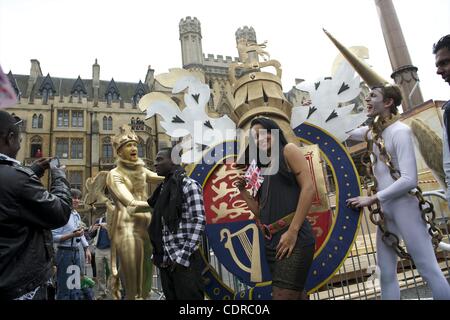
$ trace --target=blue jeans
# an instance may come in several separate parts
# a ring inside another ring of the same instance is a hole
[[[78,248],[74,248],[77,250],[70,250],[58,248],[56,256],[57,274],[57,287],[56,300],[82,300],[83,296],[81,288],[76,289],[69,289],[67,282],[68,278],[74,273],[68,271],[69,266],[76,265],[81,268],[80,255]]]

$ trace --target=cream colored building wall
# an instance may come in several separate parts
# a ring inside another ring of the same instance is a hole
[[[61,159],[62,164],[66,165],[67,171],[81,171],[83,176],[83,190],[85,181],[90,175],[91,169],[90,130],[91,122],[90,113],[93,113],[93,121],[98,120],[99,135],[93,134],[93,141],[98,141],[92,147],[93,164],[92,171],[94,176],[100,169],[98,159],[102,157],[102,139],[107,136],[114,136],[121,125],[132,123],[130,118],[145,120],[145,113],[134,107],[129,103],[123,103],[122,109],[119,102],[113,102],[111,106],[107,106],[106,102],[99,101],[98,107],[93,107],[93,102],[83,98],[80,104],[75,97],[71,103],[69,97],[62,97],[56,96],[48,100],[48,104],[43,104],[41,98],[34,98],[31,104],[27,98],[22,98],[17,105],[7,110],[25,120],[26,126],[22,132],[22,144],[16,159],[28,166],[34,160],[31,151],[31,139],[36,135],[42,138],[42,156],[54,156],[56,152],[56,138],[69,138],[69,153],[67,159]],[[149,140],[155,140],[154,121],[149,120],[144,123],[150,128],[151,132],[145,131],[137,131],[138,135],[149,148],[145,148],[146,158],[150,160],[154,160],[156,148],[155,142]],[[71,141],[74,137],[83,139],[83,159],[71,159]],[[57,127],[57,120],[58,110],[69,110],[69,127]],[[72,111],[83,111],[83,127],[72,127]],[[43,114],[43,128],[32,128],[32,119],[34,114]],[[114,118],[112,130],[103,130],[103,116]],[[48,186],[48,178],[47,173],[41,181]],[[53,123],[50,121],[53,111]]]

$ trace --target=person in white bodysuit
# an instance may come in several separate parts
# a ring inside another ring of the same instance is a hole
[[[384,216],[386,229],[404,240],[406,247],[421,275],[431,289],[434,299],[450,299],[450,286],[439,268],[426,223],[422,220],[418,199],[407,192],[417,186],[417,171],[412,132],[408,126],[397,120],[393,122],[384,129],[381,134],[387,151],[392,157],[392,164],[400,173],[400,177],[397,181],[392,178],[388,167],[379,157],[379,150],[374,143],[373,151],[377,159],[372,168],[378,183],[377,193],[371,197],[363,196],[347,199],[347,205],[357,208],[369,206],[379,200]],[[382,240],[382,233],[378,228],[377,233],[377,255],[380,274],[381,298],[391,300],[400,299],[400,290],[397,278],[397,253]],[[368,113],[368,117],[374,118],[378,116],[383,119],[389,119],[393,115],[397,115],[397,107],[401,102],[401,93],[397,86],[386,85],[373,88],[366,99]],[[350,140],[365,141],[365,136],[370,127],[365,126],[350,131]],[[372,139],[370,131],[368,138]]]

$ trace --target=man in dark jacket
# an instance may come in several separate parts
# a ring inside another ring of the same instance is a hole
[[[187,176],[183,168],[175,164],[172,158],[172,148],[164,148],[157,153],[155,164],[156,173],[160,176],[164,176],[165,180],[157,189],[148,201],[149,205],[154,208],[151,223],[149,227],[149,232],[153,247],[153,262],[159,267],[163,290],[166,300],[204,300],[204,295],[201,262],[202,258],[199,249],[206,222],[203,201],[202,189],[199,183]]]
[[[66,224],[70,216],[72,206],[69,183],[66,179],[64,170],[59,168],[52,168],[51,173],[52,182],[50,193],[45,189],[39,179],[49,167],[50,159],[46,158],[40,159],[30,167],[23,167],[15,158],[20,148],[20,118],[11,116],[8,112],[0,110],[0,255],[0,300],[9,299],[46,299],[46,283],[51,278],[53,253],[51,229],[57,228]]]

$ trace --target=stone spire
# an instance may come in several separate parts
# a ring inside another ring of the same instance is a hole
[[[400,25],[392,0],[375,0],[375,4],[377,9],[381,25],[393,72],[391,76],[395,82],[401,89],[403,97],[403,110],[406,111],[424,102],[418,82],[420,81],[417,74],[417,68],[412,63]]]
[[[98,106],[99,99],[100,81],[100,66],[97,61],[97,57],[95,60],[95,62],[92,66],[92,84],[93,94],[94,106]]]

